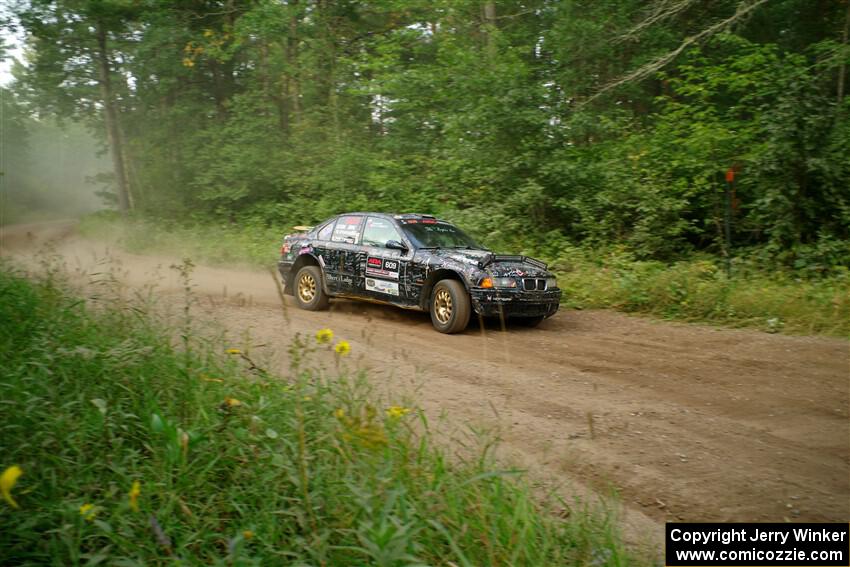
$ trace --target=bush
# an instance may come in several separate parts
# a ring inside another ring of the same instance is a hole
[[[831,277],[804,279],[794,272],[776,271],[769,273],[742,262],[733,262],[733,277],[728,279],[718,258],[704,257],[667,265],[659,262],[638,261],[622,251],[615,250],[600,254],[573,254],[569,260],[570,271],[560,273],[559,278],[567,302],[579,307],[613,307],[624,311],[648,313],[672,319],[715,322],[733,326],[751,326],[770,332],[817,333],[839,336],[850,335],[850,271],[837,269]],[[554,266],[563,268],[566,261]]]

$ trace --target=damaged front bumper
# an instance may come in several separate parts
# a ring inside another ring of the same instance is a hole
[[[487,317],[495,316],[502,317],[549,317],[555,314],[559,307],[561,295],[561,289],[542,291],[526,291],[510,289],[496,289],[474,288],[469,291],[473,307],[477,314]]]

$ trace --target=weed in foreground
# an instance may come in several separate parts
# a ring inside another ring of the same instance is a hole
[[[4,419],[0,424],[2,500],[0,504],[0,563],[7,565],[71,564],[370,565],[448,564],[477,565],[623,564],[628,559],[608,518],[574,508],[566,520],[535,500],[516,471],[499,471],[485,455],[453,460],[432,443],[426,416],[411,406],[376,400],[366,376],[349,368],[345,356],[352,348],[327,329],[315,337],[298,336],[291,347],[290,371],[281,377],[255,371],[250,354],[193,339],[195,331],[185,318],[176,329],[165,328],[130,308],[91,307],[64,292],[58,278],[32,283],[6,270],[0,273],[0,362],[4,375],[0,388]],[[322,357],[334,358],[332,373],[314,364]],[[175,331],[187,337],[173,342]]]

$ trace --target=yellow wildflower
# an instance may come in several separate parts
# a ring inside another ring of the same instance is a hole
[[[407,414],[410,413],[411,409],[405,407],[399,406],[390,406],[386,411],[387,416],[394,418],[398,418],[402,417]]]
[[[346,356],[351,351],[351,347],[347,341],[342,340],[337,343],[334,349],[337,354],[341,356]]]
[[[226,352],[227,354],[236,355],[242,354],[242,352],[240,349],[234,348],[229,348],[231,349],[227,349]]]
[[[345,409],[341,408],[337,408],[334,412],[335,417],[338,419],[342,419],[345,417],[346,413]]]
[[[224,401],[225,404],[229,407],[235,407],[243,405],[241,404],[243,403],[239,400],[234,398],[228,397],[226,397]]]
[[[206,37],[210,37],[214,35],[214,34],[213,30],[209,29],[205,29],[203,33],[203,36]]]
[[[388,441],[385,433],[383,429],[377,426],[368,424],[358,428],[354,431],[357,443],[366,448],[376,448],[385,445]]]
[[[242,533],[243,538],[247,540],[253,539],[254,535],[253,531],[249,530],[244,530]]]
[[[97,511],[92,503],[87,503],[80,506],[79,511],[80,515],[87,521],[93,521]]]
[[[333,338],[333,332],[329,328],[325,328],[319,330],[316,334],[316,339],[319,344],[326,344],[331,342]]]
[[[135,512],[139,512],[138,498],[141,494],[139,481],[135,480],[132,484],[131,489],[128,495],[130,508]]]
[[[189,58],[184,58],[182,61],[183,66],[188,68],[192,68],[195,64],[193,60]]]
[[[312,401],[313,398],[310,396],[304,396],[303,399],[303,401],[308,402],[308,401]]]
[[[11,491],[23,471],[18,465],[13,465],[5,469],[5,470],[0,477],[0,491],[4,500],[6,500],[8,504],[14,508],[18,508],[18,504],[14,500],[11,495]]]

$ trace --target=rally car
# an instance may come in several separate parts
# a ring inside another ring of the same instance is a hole
[[[535,326],[558,310],[561,294],[554,276],[543,262],[523,256],[495,254],[479,245],[453,224],[425,214],[395,214],[359,212],[337,215],[314,227],[295,227],[296,231],[283,238],[279,268],[286,294],[293,295],[297,306],[307,310],[325,309],[331,297],[363,299],[429,312],[435,329],[444,333],[455,333],[465,329],[473,312],[485,317],[498,316]]]

